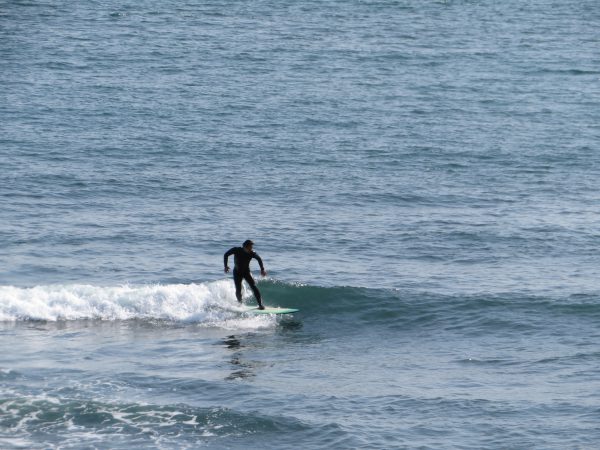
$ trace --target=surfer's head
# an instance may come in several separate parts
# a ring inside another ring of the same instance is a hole
[[[246,240],[242,245],[245,250],[252,251],[252,250],[254,243],[252,240]]]

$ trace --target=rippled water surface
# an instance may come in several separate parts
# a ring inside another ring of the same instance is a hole
[[[591,448],[598,442],[599,335],[600,159],[600,7],[595,1],[277,1],[138,1],[0,1],[0,380],[0,448],[521,448]],[[267,304],[300,308],[293,317],[251,316],[236,304],[232,282],[222,273],[222,253],[252,237],[270,275],[258,283]]]

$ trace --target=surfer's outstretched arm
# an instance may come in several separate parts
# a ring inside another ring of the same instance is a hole
[[[228,257],[233,254],[234,254],[235,250],[235,247],[233,247],[224,254],[224,269],[225,273],[229,272],[228,261]]]
[[[257,253],[253,253],[253,257],[258,261],[260,268],[262,277],[267,275],[267,271],[266,273],[263,262],[259,255]]]

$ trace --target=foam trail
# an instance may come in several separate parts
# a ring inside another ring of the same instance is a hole
[[[232,319],[239,316],[242,309],[236,302],[232,283],[226,279],[213,282],[197,284],[156,285],[103,287],[90,285],[52,285],[23,288],[11,286],[0,286],[0,321],[37,320],[55,321],[60,320],[93,319],[109,320],[152,319],[189,322],[212,323]]]

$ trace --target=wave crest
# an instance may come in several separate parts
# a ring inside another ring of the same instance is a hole
[[[130,286],[128,285],[107,287],[88,285],[52,285],[23,288],[11,286],[0,286],[0,321],[37,320],[49,321],[87,319],[112,320],[151,319],[190,322],[205,322],[225,320],[239,315],[244,310],[236,303],[233,284],[226,279],[213,282],[196,284],[156,285]]]

